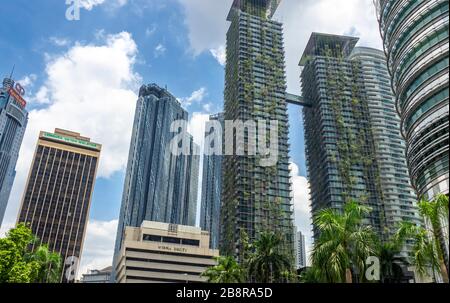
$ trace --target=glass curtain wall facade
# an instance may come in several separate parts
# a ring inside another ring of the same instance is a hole
[[[407,156],[412,182],[419,195],[431,200],[438,193],[449,194],[449,2],[445,0],[375,0],[385,50],[388,58],[387,62],[392,78],[392,84],[396,97],[397,109],[401,117],[402,131],[407,143]]]
[[[418,224],[422,223],[418,213],[417,198],[410,181],[406,159],[406,145],[400,131],[400,119],[396,111],[394,95],[390,83],[390,76],[386,64],[386,58],[383,51],[371,48],[361,47],[356,47],[348,59],[361,62],[362,72],[366,90],[370,122],[375,148],[376,158],[381,176],[380,180],[385,217],[389,236],[393,236],[399,223],[403,221],[408,221]]]
[[[284,53],[282,24],[271,19],[280,1],[260,0],[235,0],[228,16],[231,23],[227,35],[227,61],[225,75],[225,95],[224,118],[232,121],[265,120],[269,126],[269,120],[277,120],[279,125],[278,140],[279,157],[276,166],[261,167],[257,156],[240,156],[236,155],[224,157],[223,165],[221,222],[223,227],[220,242],[221,254],[235,256],[240,262],[244,259],[241,239],[245,231],[251,242],[258,238],[259,233],[265,230],[277,231],[284,239],[286,250],[292,257],[292,263],[294,263],[294,231],[293,233],[291,190],[289,167],[288,120],[287,113]],[[247,130],[245,136],[256,135]]]
[[[28,121],[28,113],[25,108],[26,104],[19,93],[14,89],[15,83],[12,79],[4,78],[3,85],[0,89],[0,226],[1,226],[7,206],[16,173],[15,168],[18,158],[20,148]]]
[[[385,224],[381,184],[381,178],[376,156],[374,139],[371,128],[369,110],[364,79],[362,75],[362,63],[358,60],[351,60],[349,57],[359,38],[313,33],[303,54],[300,64],[303,68],[301,76],[303,96],[310,103],[311,107],[305,107],[303,111],[307,165],[311,191],[312,213],[314,217],[321,209],[328,208],[341,210],[348,201],[353,200],[372,208],[372,212],[366,219],[366,224],[373,226],[374,230],[382,237]],[[317,228],[313,226],[315,239],[319,236]]]
[[[206,155],[205,153],[203,164],[202,194],[201,209],[200,226],[202,230],[209,231],[210,235],[210,249],[219,249],[220,227],[221,193],[222,185],[222,155]],[[224,130],[224,120],[223,113],[218,113],[220,114],[210,116],[210,120],[215,120],[219,122]],[[212,127],[206,135],[211,135],[214,130]],[[222,144],[222,142],[215,142],[212,144]],[[215,148],[212,145],[211,148]]]
[[[126,173],[116,241],[114,262],[121,248],[125,227],[139,227],[143,221],[152,221],[194,226],[196,217],[197,196],[199,161],[199,147],[193,142],[193,138],[189,134],[183,139],[189,141],[190,155],[172,155],[170,143],[176,134],[171,132],[171,123],[177,120],[188,122],[188,114],[181,106],[180,102],[165,89],[161,88],[155,84],[141,86],[137,104]],[[115,267],[113,265],[113,280]]]

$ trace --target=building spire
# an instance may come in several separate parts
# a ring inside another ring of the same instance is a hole
[[[9,79],[12,79],[13,74],[15,70],[15,64],[14,64],[12,69],[11,72]]]

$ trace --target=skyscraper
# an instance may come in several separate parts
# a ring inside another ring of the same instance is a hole
[[[199,162],[199,148],[193,141],[192,135],[185,138],[189,144],[189,154],[176,155],[171,152],[171,140],[176,136],[171,131],[172,122],[181,120],[187,122],[188,114],[181,106],[180,102],[165,89],[161,88],[154,84],[141,86],[137,104],[127,167],[116,241],[114,263],[121,248],[125,227],[140,227],[143,221],[152,221],[195,226]],[[113,266],[113,279],[114,275],[115,266]]]
[[[308,172],[311,189],[312,212],[314,217],[321,209],[328,208],[341,210],[347,201],[354,200],[371,207],[372,211],[370,215],[366,220],[366,224],[371,225],[381,235],[384,224],[382,190],[380,171],[376,160],[375,143],[371,128],[369,109],[364,78],[362,74],[362,63],[358,60],[351,60],[349,57],[359,38],[313,33],[307,45],[300,62],[303,67],[302,74],[302,83],[303,97],[310,103],[311,107],[303,109],[305,132],[306,153]],[[314,226],[314,237],[318,236],[318,229]]]
[[[30,224],[33,234],[37,236],[42,243],[48,244],[50,250],[61,254],[63,262],[69,261],[75,265],[81,257],[82,248],[88,220],[91,199],[93,191],[101,148],[100,144],[91,142],[89,138],[83,137],[78,133],[57,129],[52,133],[41,131],[27,182],[17,223],[25,223]],[[62,282],[73,282],[66,273],[67,269],[63,269],[61,278]],[[71,277],[75,278],[76,272]],[[71,260],[71,256],[77,259]]]
[[[438,193],[449,194],[449,2],[445,0],[401,0],[375,0],[385,50],[388,58],[387,62],[392,78],[392,84],[396,97],[397,109],[401,118],[401,130],[407,142],[407,156],[412,182],[419,195],[431,200]]]
[[[297,269],[301,269],[307,267],[306,250],[306,246],[305,237],[302,233],[301,231],[297,231],[296,236],[296,254],[297,254],[296,258],[297,262],[296,263],[296,267]]]
[[[400,131],[400,119],[396,111],[394,94],[390,85],[390,76],[386,64],[386,58],[383,51],[371,48],[361,47],[356,47],[348,59],[361,62],[361,70],[367,97],[368,109],[375,150],[375,156],[381,176],[380,180],[386,225],[390,232],[391,237],[396,231],[399,222],[408,221],[418,224],[422,223],[419,217],[417,205],[417,197],[411,184],[406,161],[406,145]]]
[[[27,104],[23,98],[24,91],[22,87],[11,79],[5,78],[3,81],[3,85],[0,89],[0,226],[1,226],[4,216],[16,173],[15,168],[18,157],[19,151],[27,124],[28,120],[28,113],[25,108]]]
[[[206,155],[206,152],[204,156],[203,167],[202,190],[201,212],[200,223],[201,230],[210,231],[210,248],[215,249],[219,249],[220,225],[221,195],[222,183],[222,155]],[[223,130],[224,124],[224,120],[223,113],[218,113],[220,114],[210,116],[210,120],[215,120],[220,122]],[[212,132],[218,131],[212,127],[206,135],[212,135]],[[222,144],[222,142],[215,142],[214,140],[213,144]],[[207,148],[214,148],[213,145]]]
[[[227,61],[225,75],[225,96],[224,117],[226,121],[263,121],[274,120],[278,121],[278,162],[272,166],[260,166],[259,156],[233,154],[225,156],[223,161],[222,202],[221,220],[223,224],[221,242],[221,254],[236,256],[240,262],[243,259],[241,237],[245,231],[251,241],[257,239],[259,234],[265,230],[276,231],[283,235],[286,249],[293,258],[294,238],[292,215],[291,187],[289,169],[288,119],[287,112],[282,24],[271,19],[280,2],[279,0],[235,0],[228,16],[228,20],[231,24],[227,34]],[[247,129],[245,137],[256,136],[255,132]],[[256,140],[258,145],[267,143]]]

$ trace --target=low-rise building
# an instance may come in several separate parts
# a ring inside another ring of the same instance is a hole
[[[83,275],[81,281],[81,283],[110,283],[112,266],[110,266],[100,270],[92,270],[88,272],[90,273],[84,274]]]
[[[200,276],[209,267],[216,265],[216,259],[219,255],[219,250],[214,250],[209,248],[209,233],[198,228],[194,227],[148,221],[144,221],[140,227],[126,227],[121,250],[116,261],[116,283],[177,283],[206,282],[206,278]]]

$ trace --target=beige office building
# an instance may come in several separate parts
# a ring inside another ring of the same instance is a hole
[[[209,246],[209,233],[198,228],[189,226],[185,226],[156,222],[144,221],[140,227],[126,227],[122,248],[118,257],[116,271],[116,282],[121,283],[179,283],[206,282],[205,278],[200,276],[207,268],[216,265],[216,259],[219,255],[219,251],[210,249]]]
[[[29,224],[34,234],[39,238],[42,243],[48,244],[50,250],[60,253],[63,261],[75,265],[80,260],[88,219],[91,199],[93,191],[101,148],[100,144],[91,142],[89,138],[84,137],[77,133],[60,129],[56,129],[54,133],[41,131],[27,182],[17,223],[25,223]],[[77,272],[68,272],[66,265],[61,275],[61,282],[73,282]]]

